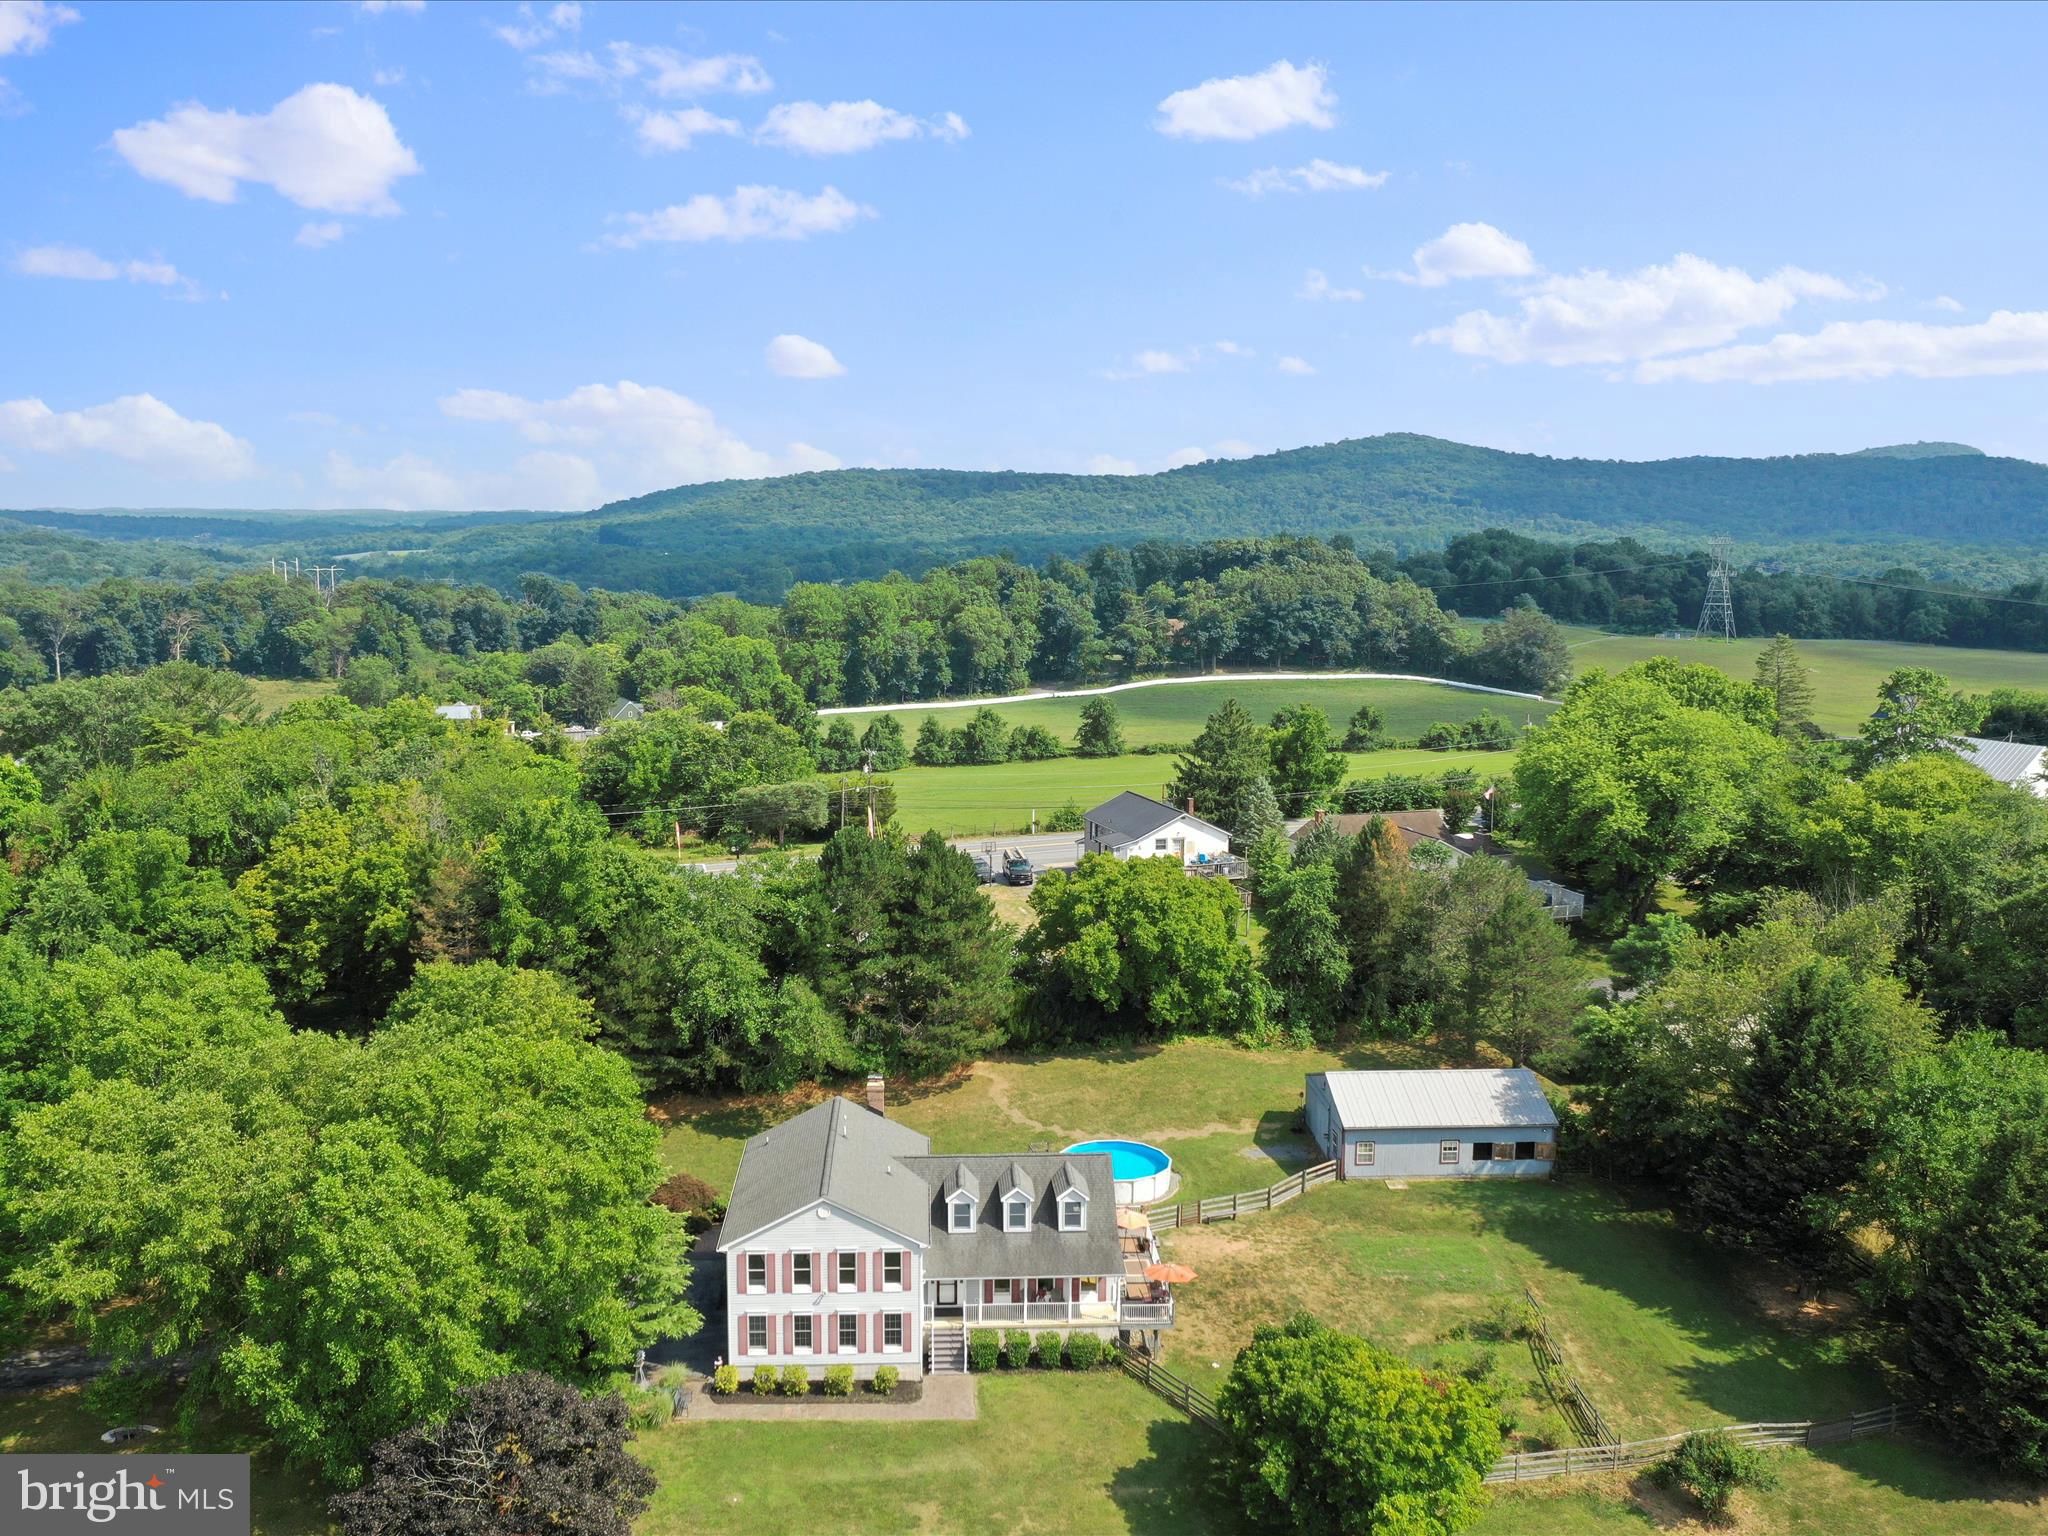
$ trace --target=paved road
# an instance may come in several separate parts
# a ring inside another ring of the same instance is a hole
[[[1545,696],[1429,675],[1358,671],[1274,671],[1217,673],[1147,679],[1111,685],[972,698],[908,701],[892,704],[823,707],[816,711],[821,717],[880,713],[896,710],[927,710],[969,708],[1110,695],[1137,689],[1193,684],[1242,683],[1282,681],[1403,681],[1433,684],[1461,690],[1542,702]]]
[[[1008,835],[952,838],[948,840],[952,846],[972,855],[986,855],[998,861],[1005,850],[1013,848],[1021,850],[1031,862],[1035,871],[1071,866],[1079,862],[1081,841],[1079,833],[1048,833],[1035,835]],[[695,862],[685,866],[710,873],[734,873],[738,866],[738,860],[727,858]]]

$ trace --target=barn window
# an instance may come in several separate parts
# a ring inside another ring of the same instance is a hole
[[[1537,1144],[1533,1139],[1528,1141],[1519,1141],[1515,1143],[1515,1156],[1517,1160],[1535,1160]]]
[[[1454,1140],[1445,1140],[1440,1142],[1439,1153],[1439,1163],[1446,1165],[1454,1165],[1460,1162],[1461,1158],[1460,1143]]]
[[[1492,1143],[1491,1154],[1493,1160],[1512,1160],[1514,1152],[1514,1143],[1504,1141]]]
[[[1360,1141],[1353,1144],[1353,1164],[1357,1167],[1368,1167],[1374,1165],[1376,1154],[1376,1143],[1369,1141]]]

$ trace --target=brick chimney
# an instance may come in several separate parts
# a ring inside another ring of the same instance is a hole
[[[878,1115],[886,1115],[885,1080],[881,1074],[869,1074],[866,1080],[866,1100],[868,1108]]]
[[[1195,798],[1191,795],[1186,798],[1186,814],[1191,816],[1195,815]]]

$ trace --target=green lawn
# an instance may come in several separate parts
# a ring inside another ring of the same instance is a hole
[[[257,703],[267,713],[274,712],[300,700],[324,696],[334,692],[334,683],[323,680],[252,678],[249,681]]]
[[[1797,648],[1814,675],[1816,723],[1828,731],[1848,735],[1869,715],[1875,704],[1877,687],[1886,674],[1901,667],[1926,667],[1942,673],[1965,691],[1980,692],[1999,687],[2048,688],[2048,655],[2031,652],[1975,649],[1876,641],[1800,640]],[[1753,677],[1755,658],[1769,637],[1732,641],[1666,640],[1653,637],[1615,635],[1588,628],[1567,627],[1575,671],[1596,667],[1616,669],[1659,654],[1708,664],[1746,681]]]
[[[1049,814],[1071,800],[1085,810],[1127,789],[1158,797],[1174,775],[1174,756],[1133,754],[1107,759],[1062,758],[1048,761],[965,767],[909,767],[888,775],[898,794],[897,823],[915,834],[932,827],[950,836],[1023,832],[1030,828],[1035,811],[1041,831]],[[1398,773],[1436,776],[1453,769],[1469,768],[1485,777],[1508,772],[1514,758],[1508,752],[1437,752],[1404,750],[1349,755],[1348,777],[1374,777]]]
[[[1232,696],[1263,724],[1285,706],[1305,702],[1320,706],[1340,733],[1360,704],[1369,703],[1381,712],[1389,735],[1413,739],[1435,720],[1461,722],[1488,709],[1519,726],[1527,719],[1543,720],[1555,706],[1431,683],[1394,681],[1324,680],[1300,681],[1263,680],[1249,683],[1191,682],[1137,688],[1106,695],[1117,710],[1128,747],[1186,743],[1199,732],[1207,716]],[[994,706],[1011,725],[1038,724],[1071,745],[1085,699],[1069,698]],[[925,717],[937,714],[948,727],[964,725],[969,710],[904,706],[866,710],[848,717],[861,728],[878,713],[892,713],[912,740]]]

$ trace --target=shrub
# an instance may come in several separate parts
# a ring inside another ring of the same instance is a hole
[[[702,1231],[724,1215],[724,1202],[714,1187],[689,1173],[677,1173],[665,1180],[650,1197],[654,1203],[683,1216],[688,1230],[694,1234]]]
[[[1093,1333],[1078,1332],[1071,1335],[1066,1342],[1066,1354],[1069,1367],[1078,1370],[1087,1370],[1097,1365],[1103,1352],[1103,1341]]]
[[[737,1392],[740,1384],[740,1375],[737,1366],[730,1364],[723,1364],[716,1367],[711,1378],[710,1389],[714,1394],[721,1396],[732,1396]]]
[[[1777,1485],[1776,1471],[1762,1450],[1740,1444],[1721,1430],[1695,1432],[1686,1436],[1670,1457],[1657,1465],[1656,1476],[1665,1486],[1678,1488],[1694,1499],[1710,1516],[1723,1518],[1736,1491],[1744,1487],[1767,1489]]]
[[[876,1393],[885,1395],[893,1392],[897,1387],[900,1375],[899,1368],[892,1365],[885,1365],[877,1368],[871,1382],[871,1390]]]
[[[1056,833],[1082,831],[1085,825],[1085,812],[1074,799],[1070,799],[1061,806],[1049,813],[1045,823],[1046,831]]]
[[[969,1367],[972,1372],[983,1373],[994,1371],[997,1366],[1001,1340],[998,1330],[987,1328],[977,1328],[970,1331],[968,1346]]]
[[[1066,750],[1063,743],[1045,727],[1032,724],[1017,727],[1011,734],[1009,744],[1009,758],[1014,761],[1038,761],[1055,759],[1064,756]]]
[[[1054,1330],[1047,1330],[1039,1333],[1036,1342],[1038,1362],[1042,1367],[1055,1369],[1060,1367],[1064,1340],[1061,1332]]]
[[[776,1389],[778,1373],[774,1366],[765,1364],[755,1366],[752,1375],[752,1387],[755,1395],[772,1395]]]
[[[668,1423],[673,1415],[672,1403],[667,1392],[650,1388],[630,1387],[622,1394],[627,1407],[628,1420],[635,1429],[644,1430],[656,1429]]]
[[[850,1365],[842,1364],[827,1367],[824,1372],[821,1390],[825,1396],[840,1398],[852,1397],[854,1382],[854,1368]]]
[[[1028,1366],[1033,1338],[1028,1330],[1019,1328],[1004,1330],[1003,1345],[1005,1364],[1013,1369]]]
[[[807,1368],[800,1365],[787,1365],[781,1368],[779,1390],[782,1396],[799,1397],[807,1395],[810,1390],[810,1381]]]

